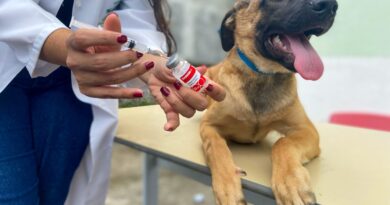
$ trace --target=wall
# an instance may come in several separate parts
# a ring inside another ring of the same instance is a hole
[[[232,7],[234,3],[234,0],[211,0],[168,0],[172,10],[172,18],[171,27],[178,44],[178,50],[180,54],[188,60],[196,64],[213,64],[224,57],[225,53],[222,49],[218,33],[223,17]]]
[[[324,58],[325,70],[324,76],[318,81],[314,82],[304,80],[298,76],[298,89],[301,100],[310,118],[316,122],[324,122],[328,120],[331,113],[338,111],[358,111],[390,114],[390,59],[386,58],[333,58]]]

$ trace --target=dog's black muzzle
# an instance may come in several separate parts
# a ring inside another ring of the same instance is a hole
[[[284,0],[279,2],[268,0],[264,0],[260,8],[262,10],[263,16],[257,27],[258,31],[264,35],[268,36],[277,33],[307,33],[311,35],[320,35],[328,31],[332,25],[338,8],[338,4],[336,0],[289,0],[291,1]]]

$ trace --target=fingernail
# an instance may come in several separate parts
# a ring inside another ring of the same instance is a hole
[[[238,173],[237,174],[242,177],[246,177],[247,176],[247,172],[243,171],[244,170],[240,170],[236,172]]]
[[[182,85],[179,81],[177,81],[173,84],[177,91],[178,90],[179,91],[181,89]]]
[[[114,14],[115,15],[118,17],[119,17],[117,13],[113,12],[110,12],[108,15]]]
[[[122,35],[117,38],[117,42],[121,44],[128,42],[126,41],[128,40],[126,35]]]
[[[175,130],[172,128],[170,128],[166,131],[173,132]]]
[[[162,94],[166,97],[167,97],[171,94],[170,93],[169,89],[165,87],[161,87],[160,91],[161,91]]]
[[[136,54],[136,55],[138,59],[142,58],[144,54],[137,51]]]
[[[138,98],[142,98],[143,97],[143,93],[139,92],[135,92],[137,93],[134,93],[133,97]]]
[[[212,92],[214,90],[214,86],[211,84],[209,84],[206,88],[206,89],[208,92]]]
[[[151,61],[150,62],[146,62],[145,64],[145,68],[148,70],[152,69],[154,67],[155,63]]]

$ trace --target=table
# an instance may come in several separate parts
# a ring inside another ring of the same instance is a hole
[[[320,204],[331,205],[368,205],[375,204],[390,205],[390,133],[328,124],[315,124],[321,136],[322,154],[307,165],[312,181],[312,185]],[[158,187],[158,167],[165,167],[201,182],[210,185],[211,181],[209,170],[206,165],[201,145],[201,140],[199,134],[199,123],[202,113],[198,113],[193,119],[182,119],[180,128],[171,134],[162,130],[165,122],[165,115],[158,106],[140,107],[123,109],[119,110],[119,124],[116,142],[138,150],[145,153],[144,166],[144,205],[157,205]],[[272,133],[263,143],[252,145],[239,145],[234,143],[229,145],[232,151],[236,164],[247,172],[247,176],[242,179],[244,193],[249,203],[256,204],[276,204],[270,187],[271,171],[270,153],[272,144],[277,140],[278,134]]]

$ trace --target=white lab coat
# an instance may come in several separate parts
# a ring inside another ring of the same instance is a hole
[[[47,36],[55,30],[64,26],[55,16],[58,11],[63,0],[0,0],[0,93],[25,66],[32,77],[47,76],[59,66],[39,60],[39,53]],[[92,105],[94,117],[90,132],[90,143],[72,181],[70,192],[65,205],[104,205],[108,184],[112,144],[117,122],[117,100],[106,100],[90,98],[80,93],[77,83],[72,76],[73,90],[77,97],[82,101]],[[78,21],[97,26],[109,12],[120,4],[120,10],[116,11],[122,22],[123,32],[129,37],[149,45],[150,47],[164,49],[165,43],[163,34],[156,29],[153,11],[147,0],[74,0],[73,15]]]

